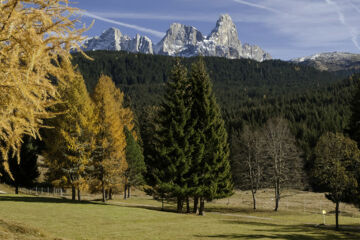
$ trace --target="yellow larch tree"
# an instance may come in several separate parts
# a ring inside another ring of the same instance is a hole
[[[59,91],[61,103],[54,106],[54,112],[62,112],[56,118],[48,120],[48,124],[54,127],[44,131],[44,139],[46,147],[45,154],[46,163],[49,167],[49,179],[53,184],[63,186],[68,186],[72,188],[72,199],[75,200],[75,189],[78,189],[78,200],[80,200],[80,190],[86,189],[92,160],[92,153],[95,148],[95,138],[97,131],[96,119],[94,109],[94,105],[87,91],[82,75],[76,72],[69,75],[68,84],[59,86],[58,93]]]
[[[10,151],[18,155],[22,142],[23,135],[28,135],[39,138],[39,128],[44,127],[43,119],[54,117],[54,114],[47,109],[58,101],[57,87],[65,83],[64,74],[73,70],[63,68],[59,61],[69,63],[71,58],[70,49],[75,48],[79,49],[79,44],[83,39],[82,34],[86,28],[77,29],[75,24],[79,21],[76,17],[78,10],[69,6],[68,0],[7,0],[0,2],[0,149],[5,162],[5,168],[9,167],[6,160]],[[57,84],[53,84],[56,78]]]
[[[126,144],[126,137],[124,131],[125,124],[128,124],[131,129],[133,128],[132,121],[132,114],[128,109],[123,107],[123,94],[116,87],[111,78],[106,76],[101,76],[93,92],[93,98],[97,115],[97,122],[99,129],[96,139],[96,147],[94,159],[94,175],[99,182],[102,194],[103,201],[106,201],[105,191],[115,188],[120,188],[123,183],[124,176],[127,166],[125,150]]]

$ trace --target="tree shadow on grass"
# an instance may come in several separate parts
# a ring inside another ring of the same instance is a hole
[[[58,203],[77,204],[91,204],[96,205],[113,206],[118,207],[135,208],[139,208],[154,211],[163,212],[167,212],[176,213],[176,209],[174,208],[166,208],[162,210],[161,211],[161,207],[146,205],[126,204],[119,204],[112,202],[103,202],[99,199],[98,199],[91,201],[84,200],[80,201],[75,201],[65,198],[48,197],[34,196],[27,196],[21,195],[17,196],[13,195],[0,195],[0,202],[22,202],[45,203],[55,203],[60,204]]]
[[[274,213],[274,210],[270,209],[260,209],[254,210],[250,208],[246,207],[234,207],[216,206],[210,206],[205,209],[206,212],[217,212],[235,214],[240,214],[238,213],[245,214],[264,213]]]
[[[240,234],[236,233],[230,234],[202,235],[196,235],[195,237],[203,238],[204,237],[208,238],[227,239],[272,239],[295,240],[335,240],[339,239],[348,240],[360,240],[360,226],[351,225],[341,226],[340,231],[335,231],[334,226],[325,226],[303,225],[285,225],[269,223],[265,223],[248,221],[228,221],[226,220],[224,221],[230,224],[237,224],[253,226],[260,227],[267,227],[264,229],[254,229],[255,234]]]
[[[176,209],[175,208],[167,207],[163,209],[160,208],[162,207],[156,206],[145,205],[137,204],[128,204],[114,203],[110,203],[109,205],[113,206],[117,206],[131,208],[145,209],[148,210],[160,212],[177,213]]]
[[[86,201],[74,201],[64,198],[45,197],[29,196],[25,196],[21,195],[19,196],[0,196],[0,202],[4,201],[15,202],[28,202],[47,203],[60,203],[79,204],[103,204],[105,203]]]

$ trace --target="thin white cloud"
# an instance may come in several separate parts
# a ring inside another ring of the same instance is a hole
[[[357,49],[358,48],[360,51],[360,46],[358,42],[358,34],[356,29],[346,22],[348,21],[345,20],[345,16],[341,10],[339,6],[336,2],[334,2],[331,0],[325,0],[328,5],[333,5],[338,15],[339,20],[344,26],[348,28],[349,32],[351,35],[352,42],[353,42]]]
[[[132,12],[128,13],[120,12],[92,12],[94,13],[91,13],[101,17],[107,16],[105,17],[112,18],[133,19],[157,20],[176,21],[192,21],[190,20],[197,21],[208,22],[212,22],[216,21],[216,16],[215,14],[211,16],[207,15],[181,15],[183,16],[161,14],[147,13],[136,13]]]
[[[85,16],[103,21],[114,24],[124,27],[134,29],[141,32],[148,33],[157,37],[162,37],[166,34],[165,33],[152,29],[143,27],[136,25],[126,23],[118,21],[117,21],[107,18],[88,12],[81,12],[80,14],[84,15]]]
[[[360,13],[360,7],[356,5],[351,1],[349,1],[349,3],[351,6],[352,7],[359,13]]]
[[[256,19],[253,23],[263,25],[264,32],[256,34],[263,37],[259,43],[265,50],[269,49],[275,50],[271,54],[275,56],[278,51],[280,56],[284,56],[286,52],[277,50],[279,42],[284,48],[297,50],[301,48],[304,52],[313,51],[355,51],[359,49],[358,38],[360,31],[358,24],[360,20],[359,9],[350,4],[350,0],[346,1],[342,0],[329,0],[338,4],[338,9],[325,1],[303,0],[257,0],[253,1],[241,0],[228,0],[234,3],[236,2],[253,7],[256,9],[262,9],[267,11],[256,11],[246,12],[238,10],[238,15],[244,17],[250,14]],[[264,41],[264,37],[269,36],[268,40]],[[336,11],[340,9],[341,15]],[[290,50],[289,55],[293,55]]]
[[[116,19],[127,19],[148,20],[152,20],[169,21],[173,22],[176,21],[199,22],[215,23],[219,17],[220,13],[194,14],[186,14],[180,15],[172,14],[152,13],[146,13],[124,12],[119,12],[103,11],[101,12],[92,12],[92,14],[101,17]],[[250,15],[236,16],[231,14],[234,22],[254,22],[258,19],[255,17]]]
[[[276,13],[282,13],[282,12],[276,9],[269,7],[265,5],[253,3],[242,0],[235,0],[233,1],[244,5],[245,5],[261,9]]]

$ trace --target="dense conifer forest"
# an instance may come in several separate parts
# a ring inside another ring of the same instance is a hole
[[[222,114],[227,128],[232,151],[232,155],[236,154],[238,146],[234,144],[240,136],[241,131],[246,124],[256,128],[261,126],[269,119],[275,117],[283,117],[290,121],[290,128],[304,154],[305,162],[305,169],[310,169],[313,163],[312,152],[319,137],[326,132],[341,132],[347,129],[350,116],[350,103],[358,82],[356,77],[349,77],[350,72],[333,72],[319,71],[314,68],[277,60],[266,61],[261,63],[249,59],[232,60],[214,57],[205,57],[204,61],[214,86],[214,92],[222,110]],[[143,112],[148,106],[158,105],[175,59],[176,58],[156,55],[135,54],[123,52],[105,51],[95,51],[87,53],[94,61],[87,60],[79,54],[74,54],[73,63],[78,66],[85,79],[88,90],[91,92],[101,74],[109,75],[120,89],[125,92],[128,101],[135,111],[140,124],[144,116]],[[182,64],[189,67],[197,58],[181,58]],[[236,173],[232,173],[236,181]]]

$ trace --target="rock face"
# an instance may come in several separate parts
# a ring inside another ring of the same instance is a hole
[[[238,33],[235,25],[232,21],[231,17],[228,14],[220,16],[220,17],[216,24],[216,27],[212,31],[207,39],[204,43],[203,49],[208,47],[209,51],[206,53],[212,56],[218,56],[230,58],[238,58],[242,57],[242,46],[240,41],[238,38]]]
[[[158,54],[174,56],[175,55],[186,55],[186,51],[189,49],[195,49],[198,42],[200,42],[204,39],[201,33],[195,28],[190,26],[186,26],[178,23],[173,23],[170,27],[165,36],[155,47],[155,52]]]
[[[165,36],[155,47],[155,53],[164,55],[189,57],[201,55],[204,56],[211,56],[224,57],[232,59],[245,58],[253,59],[259,61],[271,59],[270,55],[257,46],[252,46],[246,43],[243,47],[238,37],[238,33],[235,25],[229,15],[225,14],[226,15],[221,15],[214,28],[208,37],[204,37],[196,28],[176,23],[171,25]]]
[[[347,53],[341,52],[331,52],[329,53],[321,53],[306,57],[298,58],[290,60],[292,62],[305,65],[311,66],[323,71],[336,71],[345,70],[360,71],[360,54]]]
[[[95,37],[87,39],[84,44],[85,48],[84,49],[85,51],[104,50],[120,51],[121,50],[132,52],[139,52],[149,54],[153,54],[153,46],[152,42],[148,37],[137,34],[134,38],[130,38],[130,37],[121,33],[119,29],[114,28],[110,28],[102,33],[99,37]]]
[[[246,44],[243,45],[242,56],[244,58],[254,59],[260,61],[268,60],[272,59],[271,55],[270,54],[266,52],[258,46],[256,45],[250,45],[246,43]]]
[[[94,50],[122,50],[131,52],[135,52],[173,56],[189,57],[202,55],[203,56],[211,56],[224,57],[232,59],[247,58],[262,61],[271,59],[271,56],[258,46],[246,44],[242,45],[238,37],[238,33],[236,27],[228,13],[220,16],[215,27],[207,37],[206,37],[194,27],[185,25],[178,23],[173,23],[162,40],[154,46],[149,38],[138,35],[134,38],[124,35],[117,28],[111,28],[105,31],[101,36],[92,38],[85,41],[84,45],[88,47],[83,50],[89,51]]]

